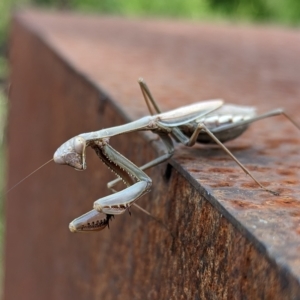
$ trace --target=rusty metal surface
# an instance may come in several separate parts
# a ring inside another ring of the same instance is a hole
[[[228,143],[230,149],[265,185],[281,192],[277,198],[259,190],[251,180],[217,147],[196,146],[192,148],[177,147],[172,164],[176,171],[169,167],[166,179],[166,164],[149,172],[154,181],[153,192],[140,202],[149,210],[167,223],[171,233],[138,212],[133,217],[121,216],[113,222],[111,230],[94,235],[71,235],[67,230],[67,223],[73,218],[91,208],[92,201],[107,193],[105,186],[111,176],[94,157],[88,161],[89,172],[83,174],[57,166],[50,166],[10,195],[7,204],[7,225],[5,299],[15,299],[21,295],[14,287],[17,283],[20,291],[26,291],[29,299],[92,299],[101,296],[107,299],[164,299],[168,298],[207,299],[245,298],[292,299],[300,295],[299,279],[300,273],[300,206],[299,193],[300,171],[299,155],[300,135],[282,116],[258,122],[238,140]],[[300,91],[298,54],[300,49],[299,31],[274,28],[254,28],[177,22],[173,21],[127,20],[114,17],[89,17],[26,11],[16,17],[12,37],[12,102],[9,130],[9,185],[13,183],[50,157],[57,146],[66,139],[81,132],[112,126],[148,114],[136,81],[139,76],[144,77],[157,100],[164,110],[201,100],[221,97],[231,103],[255,105],[262,111],[282,106],[299,122]],[[121,153],[141,164],[154,157],[153,148],[159,142],[149,140],[149,136],[116,137],[113,142]],[[108,92],[109,99],[97,89]],[[110,99],[118,101],[114,105]]]

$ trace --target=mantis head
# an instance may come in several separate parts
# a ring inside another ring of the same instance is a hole
[[[82,137],[80,136],[76,136],[66,142],[59,147],[54,154],[53,159],[55,163],[64,165],[65,164],[70,166],[76,169],[77,170],[85,170],[86,168],[85,153],[86,144],[86,140]]]

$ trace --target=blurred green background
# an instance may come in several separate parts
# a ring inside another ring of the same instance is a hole
[[[173,0],[171,1],[163,0],[61,0],[0,0],[0,101],[3,102],[3,91],[8,72],[7,61],[7,45],[9,22],[11,14],[13,10],[28,6],[36,6],[46,8],[64,10],[110,14],[115,14],[129,16],[161,17],[202,20],[213,22],[223,22],[221,21],[240,23],[270,23],[283,26],[299,26],[300,22],[300,0],[184,0]]]
[[[53,9],[110,14],[115,14],[129,16],[161,17],[200,20],[212,22],[257,23],[269,23],[284,26],[292,27],[299,26],[300,22],[300,0],[184,0],[173,0],[171,1],[163,0],[57,0],[0,0],[0,189],[2,196],[0,202],[0,259],[2,256],[2,252],[4,225],[3,201],[4,196],[5,172],[5,160],[4,133],[6,120],[7,102],[7,95],[9,84],[8,78],[9,70],[7,59],[7,47],[9,23],[11,14],[13,10],[27,6],[35,6]],[[0,267],[0,290],[1,292],[2,274]]]

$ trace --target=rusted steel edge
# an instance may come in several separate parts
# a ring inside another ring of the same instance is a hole
[[[210,189],[202,185],[186,170],[174,159],[172,158],[167,162],[179,172],[199,193],[202,196],[243,235],[246,239],[250,241],[259,252],[264,255],[267,260],[278,270],[278,274],[285,278],[289,277],[289,280],[296,282],[300,290],[300,279],[294,275],[288,266],[277,261],[276,258],[272,257],[263,243],[258,239],[221,204],[216,197],[213,196]],[[98,83],[75,67],[65,56],[61,55],[59,51],[52,44],[38,29],[20,18],[18,12],[13,15],[12,23],[13,22],[26,28],[42,43],[47,46],[50,52],[70,71],[90,85],[92,89],[96,90],[99,95],[99,107],[105,106],[107,102],[115,109],[116,109],[119,115],[127,122],[133,121],[126,112],[120,103],[110,95],[109,91],[107,91]],[[140,132],[141,136],[147,141],[149,141],[149,136],[147,132]],[[158,153],[162,150],[162,147],[152,144],[153,149]]]
[[[277,268],[279,275],[290,277],[290,281],[296,281],[300,289],[300,281],[298,277],[293,274],[289,267],[285,264],[281,264],[275,258],[271,256],[264,244],[258,239],[240,222],[219,202],[217,198],[212,195],[210,188],[204,187],[188,172],[178,163],[174,159],[170,159],[170,163],[206,200],[220,213],[238,230],[239,230],[244,237],[258,250],[258,252],[262,253],[270,264]]]

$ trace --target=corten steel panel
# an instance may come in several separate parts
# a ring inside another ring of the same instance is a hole
[[[165,224],[167,229],[139,211],[132,209],[132,216],[125,214],[114,219],[109,230],[93,234],[71,234],[68,230],[68,223],[77,216],[91,209],[93,201],[107,194],[106,183],[114,177],[97,158],[92,151],[88,151],[88,169],[84,172],[76,172],[70,168],[50,164],[10,193],[6,200],[5,299],[253,299],[300,299],[299,277],[300,273],[300,210],[299,189],[300,173],[299,132],[282,116],[256,123],[238,140],[228,143],[230,149],[265,185],[280,192],[280,197],[273,196],[261,190],[217,147],[196,146],[192,148],[178,146],[171,162],[154,168],[148,172],[153,180],[153,191],[138,202]],[[148,114],[136,81],[140,75],[145,78],[163,110],[205,99],[221,97],[230,102],[247,105],[257,105],[261,111],[283,106],[299,123],[300,93],[299,75],[300,63],[298,58],[300,51],[299,31],[275,28],[211,25],[171,21],[129,20],[113,17],[99,17],[26,11],[17,15],[13,20],[10,55],[12,67],[8,139],[9,153],[9,187],[51,157],[60,144],[74,135],[120,124]],[[161,143],[151,134],[137,133],[112,138],[111,142],[122,154],[140,165],[156,157],[161,149]]]

